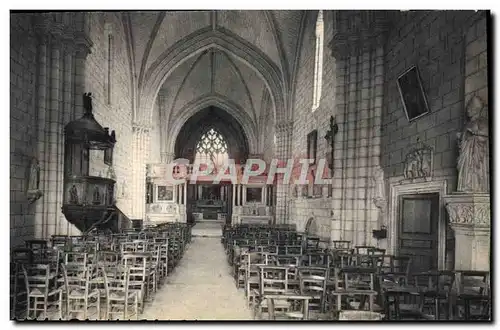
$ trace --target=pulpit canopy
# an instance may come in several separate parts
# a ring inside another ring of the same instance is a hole
[[[87,145],[89,149],[100,150],[104,150],[113,147],[116,142],[114,129],[110,134],[109,128],[101,126],[95,119],[92,113],[92,104],[91,93],[85,93],[83,96],[83,105],[85,109],[85,112],[82,118],[72,121],[65,126],[65,133],[66,141],[70,143],[81,144]]]

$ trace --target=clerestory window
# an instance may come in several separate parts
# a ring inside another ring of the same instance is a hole
[[[322,86],[323,64],[323,51],[324,35],[323,12],[322,10],[319,10],[317,19],[316,24],[316,41],[314,74],[313,93],[313,102],[312,111],[315,111],[319,107],[321,98]]]

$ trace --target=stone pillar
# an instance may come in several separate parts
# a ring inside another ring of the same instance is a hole
[[[162,152],[161,155],[161,163],[168,164],[172,162],[173,162],[174,158],[174,153],[166,152]]]
[[[381,124],[384,72],[384,47],[389,21],[387,11],[334,11],[333,36],[329,46],[336,61],[336,93],[335,116],[339,127],[334,146],[334,175],[332,181],[335,190],[340,190],[340,194],[333,193],[332,201],[334,210],[331,238],[350,240],[356,245],[375,245],[372,236],[372,229],[379,229],[377,218],[377,209],[373,202],[374,186],[372,178],[375,170],[380,164]],[[353,196],[354,200],[347,198],[348,194]]]
[[[490,271],[490,233],[491,229],[490,214],[490,198],[489,194],[463,194],[457,193],[446,197],[445,196],[446,206],[450,219],[450,225],[455,234],[455,270],[469,270]]]
[[[133,174],[133,182],[132,211],[132,217],[135,219],[144,219],[146,210],[144,197],[146,192],[145,182],[146,178],[146,161],[148,158],[149,128],[138,124],[133,124],[133,166],[132,172]]]
[[[64,166],[64,126],[81,113],[75,114],[75,109],[81,109],[81,94],[83,90],[84,65],[86,57],[90,52],[91,41],[81,41],[86,36],[76,31],[67,18],[67,14],[63,13],[63,20],[58,19],[56,14],[49,13],[37,16],[34,27],[37,35],[37,62],[38,72],[36,89],[37,93],[36,105],[38,117],[37,122],[38,148],[37,157],[41,166],[40,179],[40,188],[45,196],[36,204],[35,223],[35,238],[46,239],[55,234],[76,234],[80,233],[64,217],[61,211],[63,196]]]
[[[283,122],[278,124],[275,126],[276,138],[276,148],[275,157],[283,164],[280,166],[286,166],[286,162],[291,158],[291,149],[293,130],[293,122]],[[280,224],[289,222],[289,204],[290,200],[289,191],[289,182],[280,182],[278,181],[276,185],[277,200],[275,209],[276,211],[276,223]]]

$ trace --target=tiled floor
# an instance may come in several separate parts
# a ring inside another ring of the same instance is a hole
[[[252,315],[246,304],[244,293],[237,290],[229,268],[220,237],[193,237],[189,247],[177,268],[167,277],[167,282],[157,293],[153,302],[147,305],[141,319],[176,320],[252,320]]]

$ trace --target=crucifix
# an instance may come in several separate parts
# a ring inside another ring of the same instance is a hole
[[[329,131],[327,133],[325,137],[329,145],[330,149],[330,155],[327,155],[328,161],[328,167],[330,168],[332,175],[331,175],[333,178],[334,158],[334,148],[335,136],[338,132],[338,126],[335,120],[335,116],[331,116],[330,119]]]

